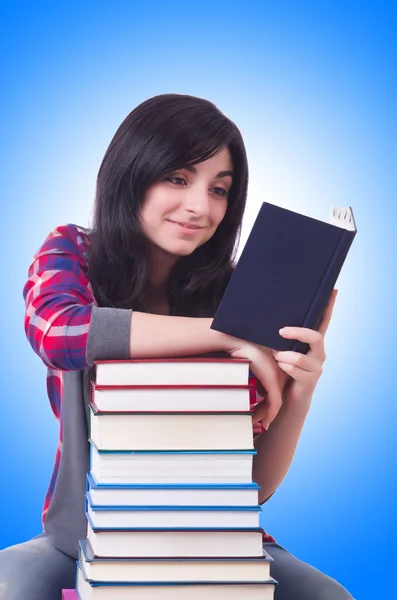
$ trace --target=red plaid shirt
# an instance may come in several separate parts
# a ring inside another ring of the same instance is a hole
[[[45,498],[42,517],[44,527],[46,514],[51,501],[58,472],[62,450],[62,431],[63,371],[82,370],[89,366],[86,360],[86,348],[92,308],[96,303],[88,277],[87,253],[90,240],[83,229],[73,224],[56,227],[48,236],[35,254],[28,270],[28,279],[23,290],[26,309],[24,324],[26,335],[33,349],[47,367],[47,392],[52,410],[60,425],[60,433],[53,472]],[[251,392],[251,408],[258,400],[254,385]],[[272,536],[264,533],[264,542],[275,541]],[[254,436],[262,430],[259,423],[254,426]],[[255,383],[255,378],[251,378],[249,383]]]

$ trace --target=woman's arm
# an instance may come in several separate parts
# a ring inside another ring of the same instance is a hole
[[[211,329],[212,318],[202,318],[158,315],[133,311],[131,317],[130,342],[130,358],[147,358],[181,356],[200,354],[216,351],[227,351],[231,345],[230,336]]]
[[[292,462],[302,429],[311,404],[311,398],[306,401],[295,405],[282,405],[276,417],[269,428],[255,437],[255,447],[258,453],[254,456],[253,467],[253,479],[261,488],[259,492],[259,502],[264,503],[274,493],[285,477]]]
[[[264,502],[272,495],[284,478],[292,461],[305,420],[308,413],[316,386],[323,371],[323,365],[326,359],[324,340],[332,315],[337,293],[336,288],[332,293],[319,325],[317,331],[306,328],[294,327],[283,328],[281,335],[287,338],[295,339],[309,344],[309,350],[306,355],[292,351],[277,351],[273,353],[279,367],[284,373],[289,375],[290,379],[283,389],[283,404],[270,428],[259,435],[255,441],[257,453],[254,459],[253,474],[254,480],[261,486],[260,495],[260,502]],[[261,410],[260,404],[257,413],[253,420],[258,420]]]
[[[168,316],[143,313],[130,310],[96,306],[89,283],[86,256],[86,248],[82,234],[75,225],[57,227],[47,238],[36,254],[29,268],[28,279],[23,290],[26,307],[24,326],[27,337],[33,349],[49,368],[63,370],[81,370],[92,365],[94,360],[182,356],[224,351],[237,358],[244,358],[251,361],[251,370],[267,390],[268,404],[263,419],[265,426],[274,419],[282,403],[281,392],[283,388],[279,375],[280,370],[268,349],[210,329],[212,319]]]
[[[85,257],[83,251],[84,243],[80,241],[81,235],[75,225],[63,225],[53,230],[36,253],[28,269],[28,278],[22,291],[26,309],[24,320],[24,327],[27,338],[34,351],[48,368],[64,370],[80,370],[87,367],[86,352],[87,340],[94,302],[88,286]]]
[[[232,338],[209,328],[213,319],[166,316],[136,312],[131,310],[96,306],[89,283],[84,237],[75,225],[63,225],[53,230],[35,254],[28,270],[28,279],[22,289],[26,307],[24,325],[27,338],[33,349],[48,368],[64,370],[81,370],[101,359],[124,359],[136,357],[164,357],[200,354],[215,351],[228,351]]]

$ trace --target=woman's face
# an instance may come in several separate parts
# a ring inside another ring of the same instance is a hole
[[[232,182],[232,160],[228,149],[224,148],[218,154],[203,162],[174,171],[168,174],[165,179],[152,185],[146,193],[141,210],[140,218],[142,230],[151,243],[164,251],[175,256],[184,256],[188,255],[211,238],[225,215],[228,202],[228,195]]]

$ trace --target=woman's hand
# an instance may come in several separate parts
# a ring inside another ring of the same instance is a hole
[[[283,398],[283,402],[288,405],[298,403],[305,401],[310,401],[323,369],[323,364],[326,359],[326,355],[324,345],[324,337],[330,322],[338,290],[334,289],[328,303],[317,331],[308,328],[292,327],[287,327],[280,330],[280,335],[286,338],[298,340],[310,344],[310,349],[306,355],[297,352],[289,351],[272,351],[274,357],[278,364],[279,368],[289,376],[284,389]]]
[[[297,339],[310,345],[309,352],[305,355],[298,352],[288,351],[273,351],[268,348],[228,336],[231,341],[231,346],[227,349],[231,356],[238,358],[248,358],[251,362],[251,370],[257,378],[257,392],[265,398],[255,406],[253,416],[253,423],[260,421],[266,430],[278,413],[283,402],[288,404],[310,400],[322,372],[322,366],[326,358],[324,346],[324,337],[330,322],[337,292],[334,288],[317,331],[305,328],[295,327],[284,328],[282,335],[292,339]]]
[[[253,416],[253,424],[260,421],[266,430],[276,416],[282,404],[282,394],[288,375],[281,370],[273,356],[271,349],[236,338],[229,336],[230,340],[229,354],[235,358],[245,358],[251,361],[250,368],[257,379],[258,385],[266,394],[266,399],[255,406]]]

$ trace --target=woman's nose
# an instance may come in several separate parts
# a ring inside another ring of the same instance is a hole
[[[207,189],[197,189],[199,188],[193,189],[193,186],[191,189],[187,190],[184,203],[184,208],[189,212],[193,212],[198,215],[204,215],[208,214],[209,210],[209,200],[208,193]]]

